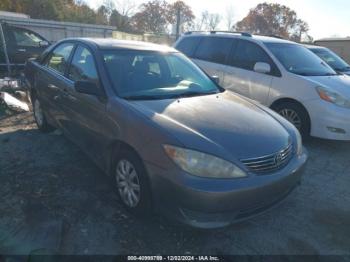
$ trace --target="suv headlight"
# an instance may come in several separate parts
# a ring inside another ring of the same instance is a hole
[[[169,145],[164,145],[164,149],[167,154],[180,168],[189,173],[193,175],[201,177],[214,178],[242,178],[247,176],[247,174],[235,165],[227,161],[211,155],[196,151]]]
[[[349,108],[350,108],[350,100],[345,97],[341,95],[336,92],[332,91],[327,88],[319,86],[320,87],[316,87],[316,89],[321,99],[326,101],[337,105],[342,107]]]

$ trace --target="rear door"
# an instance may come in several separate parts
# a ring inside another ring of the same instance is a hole
[[[267,53],[260,46],[253,42],[246,40],[239,39],[237,43],[236,48],[232,49],[232,52],[228,60],[228,66],[224,67],[225,75],[223,86],[228,89],[255,100],[263,104],[267,103],[268,98],[272,82],[274,77],[278,77],[280,73],[277,67]],[[262,62],[270,64],[271,72],[266,74],[255,72],[254,67],[257,62]]]
[[[60,104],[62,101],[62,90],[68,85],[68,80],[65,76],[68,68],[69,63],[68,63],[74,47],[74,43],[70,42],[66,42],[61,44],[60,44],[51,51],[44,60],[42,64],[41,68],[37,73],[35,77],[35,82],[34,84],[38,93],[39,93],[39,98],[42,106],[45,110],[51,117],[57,121],[57,124],[61,125],[66,120],[62,112]]]
[[[220,84],[224,84],[224,78],[225,66],[231,50],[233,47],[236,40],[232,38],[216,37],[203,37],[200,43],[193,56],[193,61],[200,67],[210,76],[218,76],[220,79]]]

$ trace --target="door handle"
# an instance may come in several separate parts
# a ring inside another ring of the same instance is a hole
[[[65,88],[62,90],[63,92],[62,96],[72,101],[76,101],[78,99],[73,95],[69,93],[71,92],[67,91],[69,90]]]
[[[26,52],[26,49],[20,48],[22,49],[17,49],[17,51],[22,52]]]

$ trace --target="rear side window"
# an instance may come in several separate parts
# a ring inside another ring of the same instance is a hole
[[[200,38],[198,37],[186,37],[181,40],[176,47],[176,49],[183,53],[187,56],[189,57],[193,57],[195,51],[200,41]]]
[[[74,54],[70,68],[68,78],[74,81],[82,80],[89,81],[97,83],[98,79],[98,76],[93,56],[91,52],[86,48],[79,45]]]
[[[208,37],[207,37],[202,40],[196,52],[195,57],[195,58],[215,63],[224,64],[226,63],[226,58],[227,58],[232,46],[234,40],[231,38]]]
[[[47,58],[46,62],[46,66],[56,71],[62,75],[64,75],[65,72],[68,66],[68,62],[69,58],[74,46],[74,44],[70,43],[63,43],[56,47]]]
[[[233,59],[230,59],[230,65],[244,69],[253,71],[254,67],[257,62],[262,62],[270,64],[272,72],[272,74],[276,74],[276,70],[278,70],[271,59],[268,55],[261,47],[256,44],[249,41],[241,40],[240,40],[237,45],[236,49],[234,53]]]

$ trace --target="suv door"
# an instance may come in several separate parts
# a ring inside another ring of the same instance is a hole
[[[215,37],[203,37],[203,38],[195,52],[193,61],[200,67],[210,76],[217,75],[220,79],[220,84],[224,84],[224,79],[225,65],[227,62],[228,57],[233,46],[235,42],[233,38]]]
[[[41,66],[41,70],[38,70],[34,78],[34,85],[37,91],[39,96],[40,102],[45,112],[49,114],[53,120],[54,118],[59,126],[64,121],[64,117],[60,106],[62,94],[62,90],[64,90],[67,84],[68,79],[64,77],[68,67],[69,59],[72,53],[74,47],[74,43],[69,42],[65,42],[57,46],[47,55],[43,61]]]
[[[36,33],[30,30],[22,28],[10,26],[5,26],[5,36],[7,44],[7,49],[9,56],[10,62],[13,64],[24,65],[26,61],[30,58],[37,57],[44,51],[48,44],[48,43],[43,37]]]
[[[267,53],[258,45],[255,42],[239,39],[236,47],[231,54],[228,63],[229,65],[225,67],[225,77],[223,85],[226,88],[234,91],[240,94],[255,100],[263,104],[267,103],[268,98],[273,78],[280,75],[280,73],[277,67]],[[271,71],[268,73],[259,73],[254,71],[254,66],[259,62],[270,64]]]

